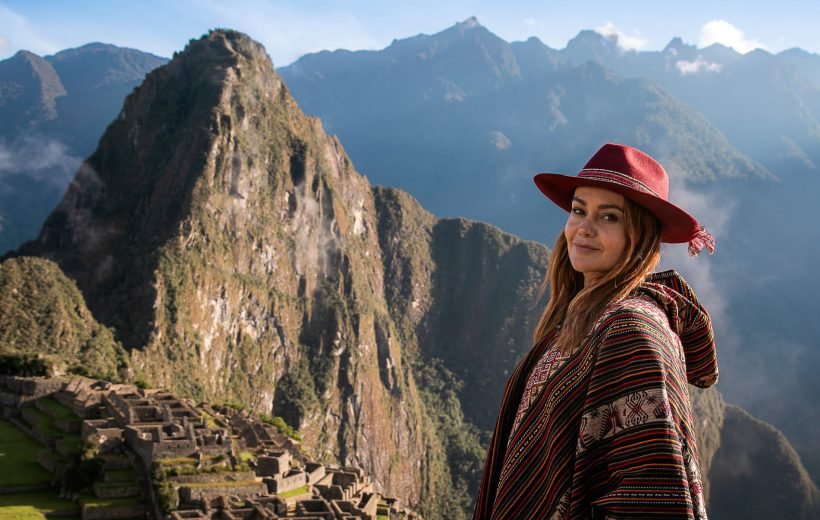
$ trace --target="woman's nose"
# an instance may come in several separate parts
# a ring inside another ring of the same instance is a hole
[[[594,236],[594,225],[587,219],[583,219],[579,224],[578,228],[578,232],[584,235],[589,236]]]

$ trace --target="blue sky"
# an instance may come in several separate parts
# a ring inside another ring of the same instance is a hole
[[[815,26],[820,17],[820,1],[786,0],[780,2],[702,1],[675,2],[649,1],[542,1],[520,0],[497,1],[369,0],[230,0],[139,0],[0,0],[0,59],[5,59],[22,48],[43,55],[97,41],[143,50],[167,57],[184,47],[187,42],[218,26],[241,30],[264,44],[277,66],[286,65],[306,53],[326,49],[381,49],[395,38],[404,38],[420,33],[434,33],[475,15],[486,28],[510,42],[536,36],[552,48],[561,48],[583,28],[619,34],[625,47],[647,50],[661,50],[674,36],[681,36],[685,42],[702,46],[719,41],[744,52],[758,46],[775,53],[794,46],[820,53],[820,33]]]

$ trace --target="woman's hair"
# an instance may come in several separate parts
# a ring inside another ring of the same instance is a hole
[[[573,270],[569,257],[567,240],[562,229],[551,254],[550,264],[540,292],[541,297],[550,289],[550,299],[533,334],[533,341],[537,344],[560,326],[560,333],[555,342],[563,353],[569,353],[579,347],[591,330],[594,324],[609,303],[623,298],[637,288],[654,269],[660,260],[660,224],[656,217],[637,203],[625,198],[624,219],[626,242],[624,255],[606,275],[591,287],[584,288],[583,274]]]

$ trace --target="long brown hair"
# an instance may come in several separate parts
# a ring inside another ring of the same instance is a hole
[[[533,341],[537,344],[553,331],[561,327],[556,343],[563,353],[569,353],[580,346],[598,318],[609,303],[623,298],[637,288],[654,269],[660,260],[660,224],[655,216],[638,204],[625,197],[624,220],[626,235],[625,253],[615,266],[600,281],[585,289],[583,275],[572,268],[569,257],[567,241],[562,228],[551,254],[550,264],[540,291],[541,297],[550,289],[550,299],[540,318],[533,335]]]

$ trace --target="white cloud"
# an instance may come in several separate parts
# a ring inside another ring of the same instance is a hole
[[[59,184],[66,183],[73,175],[82,162],[80,158],[71,154],[65,144],[59,141],[31,134],[19,137],[9,143],[0,139],[0,184],[8,176],[22,174],[39,181],[49,180]]]
[[[681,75],[696,74],[703,72],[720,72],[722,65],[717,63],[707,61],[700,55],[693,61],[678,60],[675,64]]]
[[[529,27],[533,27],[536,25],[536,21],[534,18],[528,17],[523,20],[524,24]]]
[[[760,42],[746,37],[745,33],[733,25],[723,20],[711,20],[704,25],[701,29],[699,45],[702,48],[717,43],[730,47],[739,52],[744,54],[758,48],[766,50],[767,46]]]
[[[646,47],[648,43],[647,40],[639,36],[629,36],[619,29],[611,22],[607,22],[602,26],[598,27],[595,31],[605,37],[615,39],[620,49],[628,51],[633,50],[637,51]]]
[[[37,31],[26,18],[11,9],[0,4],[0,20],[2,20],[2,27],[3,33],[0,37],[0,58],[18,50],[27,50],[36,54],[42,55],[51,54],[61,49],[58,46],[51,42],[40,37]]]

